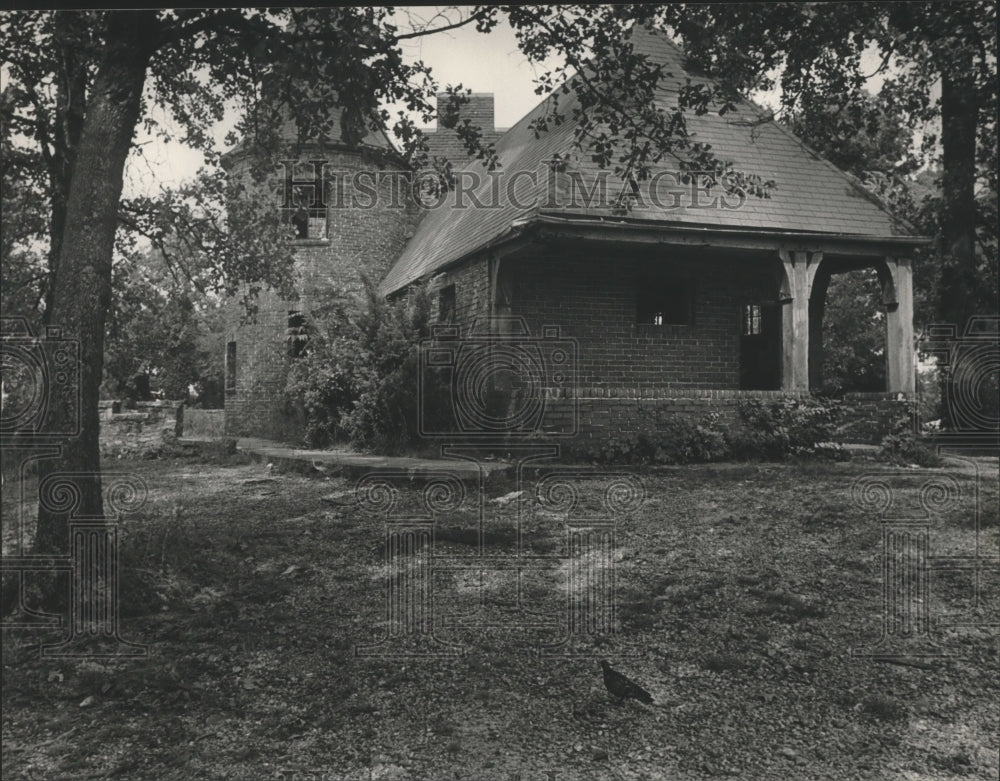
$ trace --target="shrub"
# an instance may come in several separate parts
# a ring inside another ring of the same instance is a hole
[[[655,427],[642,433],[622,432],[599,444],[570,449],[570,456],[600,463],[649,464],[680,464],[721,460],[730,456],[725,434],[718,413],[710,413],[697,422],[669,413],[659,413]]]
[[[908,410],[894,421],[891,431],[881,442],[877,459],[890,463],[902,465],[914,464],[924,467],[936,467],[941,465],[943,461],[936,451],[924,443],[914,432],[913,417],[912,410]]]
[[[716,412],[709,413],[696,421],[665,411],[660,412],[651,428],[641,433],[622,432],[602,442],[569,449],[569,456],[600,463],[654,464],[682,464],[740,458],[773,460],[805,455],[842,460],[848,457],[847,451],[831,443],[841,411],[840,402],[820,398],[801,400],[783,400],[768,404],[755,400],[744,401],[739,408],[739,421],[733,425]]]
[[[740,424],[729,434],[728,443],[733,456],[749,458],[780,459],[800,455],[828,455],[830,450],[822,445],[833,438],[841,410],[841,403],[827,398],[818,397],[807,399],[788,399],[766,404],[758,400],[741,401],[739,408]]]
[[[364,370],[364,363],[352,325],[338,301],[322,315],[313,314],[306,324],[307,337],[306,346],[302,353],[291,365],[286,385],[286,399],[289,405],[304,421],[304,440],[309,446],[322,447],[346,438],[346,432],[341,424],[341,418],[351,407],[359,396],[360,375]]]
[[[431,313],[430,298],[422,288],[415,288],[407,297],[392,301],[384,300],[370,280],[365,279],[365,306],[361,313],[351,319],[342,303],[335,303],[310,329],[304,353],[292,366],[286,388],[286,398],[304,417],[307,444],[321,446],[346,439],[356,448],[390,454],[406,451],[419,443],[418,389],[419,343],[430,335]]]
[[[656,463],[675,464],[717,461],[728,457],[729,449],[718,413],[710,413],[696,423],[674,416],[661,418],[654,447],[653,458]]]

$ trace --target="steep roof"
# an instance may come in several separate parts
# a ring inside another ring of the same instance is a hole
[[[766,118],[760,108],[747,101],[737,101],[735,110],[720,117],[715,110],[701,116],[686,115],[687,126],[695,141],[711,144],[718,159],[733,161],[735,169],[775,180],[777,185],[767,200],[750,196],[739,208],[639,208],[628,214],[628,222],[644,221],[654,225],[682,225],[755,231],[800,232],[885,238],[909,233],[853,179],[804,146],[791,131]],[[524,222],[548,214],[569,217],[601,217],[611,225],[615,221],[609,204],[584,204],[579,197],[570,200],[567,185],[572,175],[589,190],[599,175],[599,166],[591,160],[589,152],[575,153],[568,161],[566,173],[556,176],[551,193],[545,160],[571,151],[574,131],[573,112],[580,104],[574,91],[559,97],[559,111],[567,119],[536,137],[529,124],[552,110],[550,95],[498,140],[496,148],[502,167],[500,174],[502,198],[490,199],[495,187],[477,160],[463,170],[478,173],[484,181],[471,192],[489,207],[471,207],[468,193],[460,204],[451,196],[444,205],[429,210],[381,286],[389,294],[498,240]],[[684,53],[664,34],[637,27],[632,34],[633,49],[665,67],[656,98],[657,105],[669,112],[676,107],[680,87],[688,81],[711,83],[684,70]],[[623,183],[606,170],[608,191],[616,195]],[[518,172],[537,172],[534,178],[521,173],[512,189],[515,198],[507,197],[506,186]],[[666,156],[652,172],[677,170]]]
[[[314,139],[302,139],[302,147],[308,149],[329,147],[333,148],[366,149],[394,155],[400,154],[382,128],[374,129],[366,125],[364,135],[360,142],[348,145],[344,138],[345,111],[335,102],[336,96],[332,94],[326,110],[332,132],[320,141]],[[280,108],[281,118],[277,133],[281,143],[290,150],[294,150],[299,144],[299,134],[295,118],[287,107]],[[231,159],[239,158],[248,148],[247,139],[242,139],[231,149],[224,154],[224,158]]]

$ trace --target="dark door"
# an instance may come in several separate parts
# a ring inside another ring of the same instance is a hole
[[[780,364],[781,348],[781,310],[778,304],[765,304],[756,303],[744,305],[742,315],[740,345],[740,388],[750,390],[775,390],[780,388],[781,376]]]

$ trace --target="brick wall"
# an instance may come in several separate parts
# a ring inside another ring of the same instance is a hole
[[[899,400],[895,394],[887,393],[848,393],[845,400],[846,413],[838,434],[838,441],[869,444],[879,444],[900,418],[909,415],[913,403]]]
[[[474,126],[478,126],[483,132],[491,132],[495,129],[494,110],[495,101],[493,93],[472,93],[466,96],[466,101],[459,106],[459,114],[460,120],[469,119]],[[448,102],[448,93],[439,93],[436,97],[437,114],[440,116]]]
[[[327,239],[301,239],[295,245],[297,301],[283,300],[270,290],[261,292],[254,322],[244,322],[245,316],[239,296],[228,304],[226,323],[226,342],[236,342],[236,388],[226,390],[226,433],[232,436],[253,436],[293,442],[299,439],[303,426],[299,415],[287,405],[284,392],[288,368],[288,313],[301,312],[308,319],[312,310],[323,305],[331,292],[347,298],[350,306],[360,306],[362,297],[361,272],[367,273],[376,283],[383,277],[411,234],[419,216],[397,178],[378,176],[379,171],[401,172],[401,166],[388,157],[374,152],[304,149],[299,159],[327,159],[327,176],[337,177],[336,192],[328,195]],[[230,175],[239,176],[242,168],[236,163]]]
[[[569,250],[504,260],[501,274],[513,282],[512,314],[525,316],[532,333],[540,333],[542,325],[558,325],[563,335],[578,340],[580,386],[597,389],[631,389],[638,392],[669,388],[734,389],[739,388],[739,349],[741,308],[752,289],[766,287],[771,277],[771,266],[754,259],[693,258],[680,255],[670,258],[670,270],[693,283],[694,309],[692,325],[644,325],[636,323],[637,293],[642,275],[667,259],[613,254],[621,251],[609,247],[607,255],[595,256],[592,250]]]
[[[490,284],[488,263],[484,260],[475,260],[450,270],[434,278],[429,288],[434,301],[435,313],[437,310],[439,293],[442,288],[451,285],[455,285],[455,322],[460,326],[462,334],[467,334],[476,319],[488,318],[490,311],[489,298]]]
[[[440,118],[443,113],[442,109],[447,103],[447,93],[442,93],[437,96],[437,114],[439,118],[439,127],[424,129],[430,157],[445,157],[457,168],[462,168],[473,160],[463,141],[455,131],[440,127]],[[481,131],[481,143],[485,146],[498,140],[503,131],[495,129],[494,108],[494,97],[492,93],[474,93],[468,96],[468,101],[459,107],[459,127],[466,118]]]
[[[774,285],[773,268],[762,258],[674,258],[675,269],[693,279],[694,301],[693,326],[645,326],[636,324],[636,282],[651,260],[640,256],[609,259],[570,252],[536,254],[501,261],[501,282],[508,281],[512,294],[512,314],[525,317],[532,335],[539,335],[543,325],[559,325],[562,336],[576,339],[578,350],[578,381],[574,399],[550,398],[546,403],[545,430],[578,433],[574,438],[553,440],[576,444],[598,442],[620,431],[644,432],[659,413],[674,415],[698,422],[709,413],[718,413],[724,422],[737,423],[739,403],[749,399],[768,401],[809,397],[807,393],[739,389],[739,344],[742,306]],[[844,419],[837,441],[878,444],[906,405],[889,394],[854,394],[844,402]],[[456,288],[456,319],[466,334],[473,318],[489,313],[489,270],[482,258],[446,272],[435,280],[432,289],[453,283]]]
[[[622,432],[646,433],[661,414],[684,418],[693,423],[701,422],[709,413],[717,413],[720,423],[732,425],[740,421],[739,404],[751,398],[766,404],[784,399],[808,398],[809,394],[777,391],[697,390],[649,390],[646,397],[614,395],[595,396],[584,395],[573,401],[569,399],[554,399],[547,402],[546,420],[563,432],[577,431],[573,437],[557,437],[552,440],[574,446],[603,442]],[[892,394],[866,394],[862,397],[844,398],[841,409],[841,422],[833,439],[840,443],[879,444],[900,416],[908,413],[908,402],[896,399]]]

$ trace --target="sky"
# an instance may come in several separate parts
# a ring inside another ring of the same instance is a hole
[[[402,49],[408,61],[422,60],[432,68],[433,75],[441,86],[460,84],[474,92],[492,92],[495,97],[495,122],[497,127],[511,127],[543,99],[534,93],[533,81],[539,66],[533,66],[519,50],[512,29],[501,23],[489,34],[478,33],[472,26],[402,42]],[[167,143],[140,130],[136,138],[143,154],[132,156],[126,171],[125,194],[131,196],[142,194],[153,195],[162,187],[174,186],[194,175],[203,161],[202,154],[177,143]],[[223,138],[236,121],[235,111],[219,126],[216,137],[221,149]],[[426,18],[432,15],[434,8],[418,7],[410,10]],[[167,118],[159,113],[156,120],[166,122]]]
[[[543,99],[535,94],[533,79],[544,67],[556,64],[553,60],[541,66],[531,64],[519,50],[513,31],[502,21],[490,34],[478,33],[472,25],[454,30],[402,42],[404,55],[410,63],[421,59],[429,66],[441,87],[460,84],[474,92],[494,93],[495,99],[495,122],[497,127],[511,127]],[[202,154],[179,143],[168,143],[145,132],[140,126],[136,143],[142,153],[133,153],[126,168],[125,195],[131,197],[142,195],[154,196],[163,188],[173,187],[192,177],[203,163]],[[232,111],[218,127],[215,135],[220,149],[225,135],[236,123],[236,112]],[[753,96],[756,101],[772,109],[777,108],[778,94],[762,93]],[[402,7],[410,13],[429,21],[437,7]],[[861,63],[868,73],[875,70],[879,59],[873,51],[865,53]],[[881,86],[882,77],[870,81],[869,89],[875,93]],[[169,126],[169,118],[154,111],[154,118]],[[435,24],[446,23],[438,19]]]

